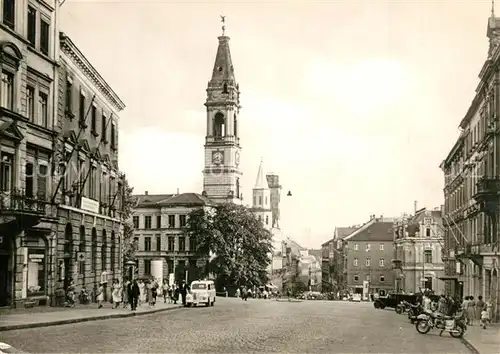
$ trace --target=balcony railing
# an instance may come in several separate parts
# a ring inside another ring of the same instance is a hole
[[[14,212],[45,215],[46,211],[46,208],[49,203],[43,196],[36,196],[27,195],[24,190],[16,189],[9,191],[0,191],[0,210],[3,212]]]
[[[478,201],[482,201],[488,199],[492,197],[496,197],[500,191],[500,178],[492,177],[481,177],[476,184],[477,188],[477,192],[472,197]]]

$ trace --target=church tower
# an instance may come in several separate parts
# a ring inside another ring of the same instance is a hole
[[[242,194],[240,163],[240,143],[238,133],[238,118],[240,107],[239,86],[236,82],[231,57],[229,43],[230,38],[224,34],[225,30],[224,24],[222,36],[218,37],[219,42],[211,79],[208,83],[207,92],[207,98],[205,104],[207,111],[207,128],[205,144],[205,157],[204,161],[205,167],[203,171],[204,179],[203,183],[204,193],[207,197],[217,203],[228,202],[241,204]],[[226,18],[222,17],[223,25]]]
[[[262,221],[265,228],[269,230],[272,228],[272,221],[271,198],[271,192],[266,179],[263,166],[263,161],[261,160],[258,171],[255,185],[253,189],[253,196],[252,211],[258,219]]]

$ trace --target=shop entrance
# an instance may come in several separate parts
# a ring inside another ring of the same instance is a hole
[[[11,277],[10,256],[5,252],[0,249],[0,307],[9,306],[11,301],[11,296],[10,292],[11,288]]]
[[[12,299],[12,263],[10,249],[10,243],[7,237],[0,235],[0,307],[7,306],[11,305]]]

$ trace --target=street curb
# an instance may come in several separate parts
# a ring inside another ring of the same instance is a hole
[[[465,337],[461,337],[460,339],[463,344],[474,354],[481,354],[478,349],[471,344]]]
[[[0,326],[0,332],[10,331],[14,330],[34,328],[54,326],[69,324],[102,320],[122,318],[138,316],[146,315],[169,311],[179,309],[184,307],[181,305],[141,312],[134,312],[118,314],[105,315],[90,317],[78,318],[44,322],[32,323],[26,324],[12,325]]]

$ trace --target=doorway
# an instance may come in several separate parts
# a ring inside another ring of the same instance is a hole
[[[7,306],[11,305],[11,279],[12,281],[11,274],[10,257],[8,254],[4,254],[0,253],[0,307]]]

